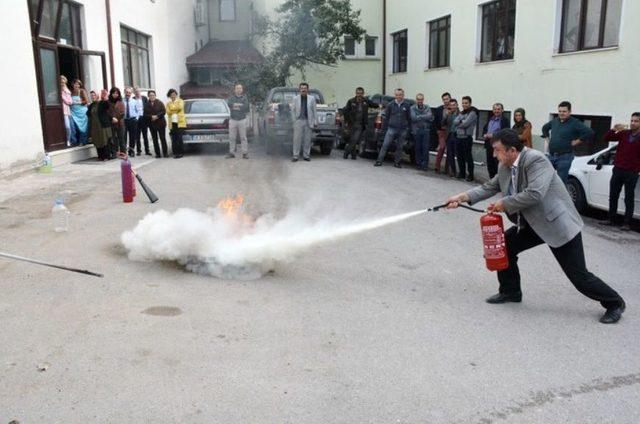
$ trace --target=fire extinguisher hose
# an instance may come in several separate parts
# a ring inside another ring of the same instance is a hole
[[[458,206],[465,209],[475,212],[480,213],[486,213],[486,211],[484,210],[465,205],[466,204],[459,204]],[[447,207],[449,203],[444,204],[432,207],[428,209],[427,208],[427,212],[435,212],[443,208]]]

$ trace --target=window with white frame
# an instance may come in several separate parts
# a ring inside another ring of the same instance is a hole
[[[219,21],[236,21],[236,4],[235,0],[219,0]]]
[[[622,0],[563,0],[562,8],[561,32],[559,50],[562,53],[618,46],[622,5]]]
[[[344,36],[344,54],[347,59],[362,58],[374,58],[378,57],[378,37],[372,36],[365,36],[361,42],[357,42],[352,36]]]

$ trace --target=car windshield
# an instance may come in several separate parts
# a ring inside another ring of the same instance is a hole
[[[272,96],[272,103],[288,103],[292,102],[295,96],[299,94],[298,92],[290,91],[275,91]],[[314,96],[317,103],[321,103],[321,99],[319,94],[314,92],[310,92],[310,94]]]
[[[227,113],[227,108],[225,102],[222,100],[195,100],[191,101],[185,101],[185,113],[190,114],[220,114]]]

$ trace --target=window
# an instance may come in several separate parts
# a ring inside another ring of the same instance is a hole
[[[205,68],[195,69],[195,80],[198,85],[210,85],[211,83],[211,75],[210,70]]]
[[[82,37],[80,18],[80,7],[75,4],[64,2],[62,6],[61,14],[58,29],[58,43],[63,44],[72,45],[78,47],[82,47],[81,35]]]
[[[185,102],[185,113],[190,114],[217,114],[228,113],[227,105],[224,101],[220,100],[195,100],[189,101],[189,100]]]
[[[562,21],[560,43],[560,49],[561,53],[617,46],[619,39],[619,32],[621,16],[622,0],[564,0],[562,6]]]
[[[373,57],[377,56],[377,42],[378,38],[376,37],[366,36],[365,39],[365,56],[369,57]]]
[[[236,21],[236,7],[235,0],[219,0],[219,21]]]
[[[356,45],[354,37],[346,36],[344,38],[344,52],[345,56],[355,56],[356,54]]]
[[[428,23],[429,43],[429,51],[428,68],[439,68],[449,66],[450,50],[450,16],[447,16]]]
[[[150,75],[150,68],[149,51],[150,37],[125,27],[121,25],[121,44],[123,65],[124,77],[124,82],[126,86],[137,86],[143,88],[151,88]]]
[[[42,6],[42,10],[39,27],[39,35],[45,37],[54,38],[55,36],[56,22],[58,11],[59,2],[56,0],[44,0]]]
[[[515,22],[516,0],[497,0],[481,6],[482,14],[481,62],[488,62],[502,60],[513,59],[514,53]]]
[[[393,50],[393,59],[392,72],[394,73],[407,72],[407,29],[399,32],[392,34]]]
[[[475,139],[480,141],[484,141],[483,136],[483,128],[491,118],[493,115],[493,110],[478,110],[478,118],[476,126],[476,135]],[[503,116],[509,119],[511,123],[511,111],[503,111]]]

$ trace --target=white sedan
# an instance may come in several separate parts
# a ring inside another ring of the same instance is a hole
[[[569,178],[567,184],[567,188],[578,211],[582,213],[589,207],[598,209],[608,211],[609,207],[609,192],[610,180],[612,175],[613,163],[616,153],[617,143],[613,143],[610,147],[589,156],[576,157],[573,162],[569,172]],[[635,201],[634,218],[640,218],[640,184],[636,186],[635,195]],[[618,213],[623,215],[625,210],[624,199],[624,188],[620,196],[618,204]]]

